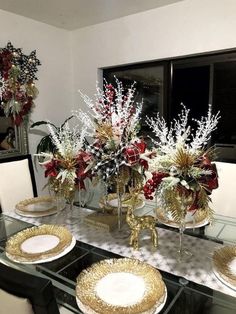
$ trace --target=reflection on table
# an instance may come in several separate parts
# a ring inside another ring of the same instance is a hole
[[[47,263],[35,265],[30,265],[16,264],[8,260],[5,255],[4,250],[6,241],[10,236],[23,229],[31,225],[28,223],[6,216],[2,215],[0,221],[0,240],[1,260],[13,267],[19,267],[31,273],[46,277],[51,279],[55,288],[58,303],[63,305],[75,313],[81,313],[76,304],[75,297],[75,290],[76,278],[81,271],[96,262],[106,258],[121,257],[121,254],[116,254],[81,241],[77,241],[76,245],[70,253],[57,260]],[[190,280],[187,280],[179,276],[174,275],[169,272],[161,271],[163,278],[168,290],[168,296],[166,304],[161,313],[193,313],[231,314],[235,313],[236,307],[236,298],[233,297],[207,287],[208,283],[206,279],[205,285],[200,285]],[[147,250],[144,246],[138,254],[138,258],[148,261],[147,255]],[[126,246],[126,250],[123,251],[123,255],[131,249]],[[72,233],[78,235],[76,231],[76,227],[74,227]],[[201,270],[199,269],[197,274],[201,277]],[[196,271],[195,269],[190,269],[190,273]],[[174,232],[165,229],[164,232]],[[169,262],[164,257],[163,262]],[[190,263],[188,268],[192,267],[192,263]],[[43,217],[44,220],[49,218]],[[210,241],[205,242],[210,243]]]

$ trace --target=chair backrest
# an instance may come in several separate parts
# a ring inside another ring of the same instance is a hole
[[[30,313],[39,314],[59,314],[59,310],[54,293],[52,284],[50,280],[32,275],[7,266],[0,263],[0,313],[4,314],[19,313],[21,312],[17,306],[21,306],[25,310],[25,314],[32,314]],[[8,312],[3,312],[4,309],[3,304],[4,299],[6,303],[6,299],[9,300],[11,299],[12,304],[7,305],[12,310]]]
[[[20,201],[37,196],[37,192],[35,179],[31,155],[25,155],[23,156],[11,157],[3,159],[0,159],[0,205],[3,212],[8,212],[14,210],[16,204]]]
[[[5,291],[1,289],[0,290],[0,298],[1,308],[0,313],[3,314],[16,313],[17,311],[17,314],[34,314],[32,306],[30,302],[27,298],[18,297]]]
[[[211,198],[212,198],[212,204],[210,204],[215,213],[218,214],[230,217],[236,217],[236,180],[236,164],[224,162],[215,162],[218,172],[218,176],[219,186],[217,189],[213,190]]]

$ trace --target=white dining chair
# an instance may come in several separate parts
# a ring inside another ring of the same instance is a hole
[[[17,203],[25,199],[30,198],[37,196],[37,192],[35,179],[31,155],[25,155],[23,156],[12,157],[4,159],[0,159],[0,205],[2,212],[9,212],[14,210]]]
[[[0,309],[1,314],[17,313],[18,314],[34,314],[31,303],[30,302],[27,298],[21,298],[7,292],[1,289],[0,288],[0,293],[1,311]]]
[[[232,163],[222,162],[215,162],[217,169],[218,173],[218,177],[219,187],[213,191],[211,196],[212,202],[211,206],[215,213],[217,214],[236,218],[236,164]]]

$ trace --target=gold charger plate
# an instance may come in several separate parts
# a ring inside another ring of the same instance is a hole
[[[6,244],[6,256],[10,259],[16,262],[22,263],[26,263],[43,262],[57,258],[61,254],[66,251],[67,252],[69,248],[73,248],[72,244],[75,245],[75,240],[69,230],[62,226],[56,225],[42,225],[25,229],[10,237]]]
[[[194,220],[192,221],[186,221],[186,225],[185,228],[187,229],[198,228],[207,225],[209,222],[207,215],[208,214],[204,211],[198,210],[194,215]],[[166,217],[166,215],[164,211],[158,208],[156,210],[156,216],[159,222],[165,225],[175,228],[179,228],[179,224],[175,221]]]
[[[217,278],[232,289],[236,290],[236,246],[225,246],[213,252],[213,270]],[[234,272],[231,267],[230,268],[232,262],[234,262]]]
[[[16,213],[22,216],[29,217],[42,217],[54,214],[57,212],[57,208],[56,199],[55,197],[47,196],[39,196],[41,197],[37,197],[24,200],[15,205],[15,209]]]
[[[104,196],[100,199],[99,204],[100,208],[106,209],[105,210],[105,211],[114,213],[115,215],[117,211],[117,204],[116,206],[117,198],[117,194],[115,193],[111,193],[106,196]],[[127,211],[127,207],[131,205],[130,200],[131,196],[129,193],[125,193],[124,197],[122,201],[122,212],[126,213]],[[135,209],[142,208],[145,204],[144,200],[140,197],[136,200]]]
[[[83,307],[84,313],[110,314],[115,313],[123,314],[127,313],[131,314],[142,313],[155,313],[157,308],[161,309],[163,307],[166,300],[167,292],[166,287],[158,270],[147,264],[136,259],[124,258],[118,259],[108,259],[94,264],[81,272],[77,278],[76,295],[78,305]]]

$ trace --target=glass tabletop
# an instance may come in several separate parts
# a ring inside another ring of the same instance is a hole
[[[66,255],[54,261],[46,263],[34,265],[29,265],[17,264],[9,260],[5,255],[4,250],[7,239],[12,235],[32,225],[27,223],[1,214],[0,219],[0,259],[10,266],[27,271],[34,274],[49,278],[52,282],[54,286],[57,299],[59,304],[62,305],[75,313],[82,313],[78,307],[75,300],[75,293],[76,279],[80,272],[95,262],[109,258],[121,258],[121,256],[92,246],[77,240],[75,247]],[[163,271],[160,271],[167,288],[168,294],[167,301],[164,307],[160,313],[196,314],[200,313],[205,314],[232,314],[236,312],[236,298],[224,294],[218,291],[213,290],[205,286],[194,283],[185,279]]]

